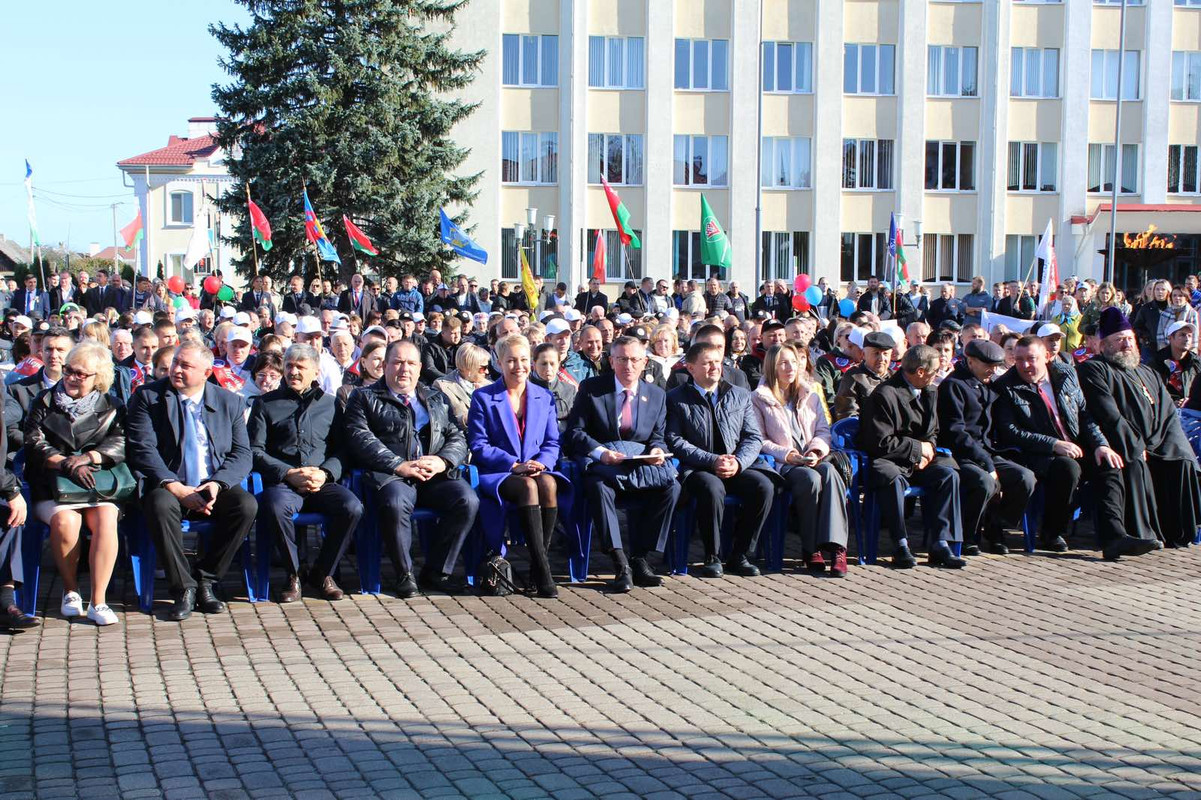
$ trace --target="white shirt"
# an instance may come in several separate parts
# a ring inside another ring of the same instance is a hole
[[[206,481],[212,472],[211,458],[207,430],[204,419],[203,390],[192,398],[180,396],[184,423],[183,452],[184,483],[190,486],[198,486]]]
[[[336,394],[337,389],[342,385],[343,378],[342,371],[333,357],[327,352],[322,349],[320,357],[318,384],[323,391],[329,394]]]

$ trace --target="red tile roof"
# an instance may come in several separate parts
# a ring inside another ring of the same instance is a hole
[[[114,256],[114,246],[109,246],[99,251],[94,255],[89,258],[100,260],[113,260]],[[135,251],[131,248],[122,247],[117,253],[116,257],[128,262],[133,262],[135,259]]]
[[[133,166],[190,166],[200,160],[207,159],[218,149],[214,135],[208,134],[190,139],[171,135],[167,146],[138,155],[118,162],[118,167]]]

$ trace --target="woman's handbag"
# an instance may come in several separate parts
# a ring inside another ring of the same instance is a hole
[[[87,504],[103,502],[120,502],[132,498],[136,489],[136,482],[126,463],[118,463],[114,467],[106,469],[97,469],[92,473],[96,485],[91,490],[82,486],[70,478],[61,474],[55,477],[53,492],[56,502],[63,504]]]

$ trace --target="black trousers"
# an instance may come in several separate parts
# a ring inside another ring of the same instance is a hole
[[[965,542],[978,542],[981,524],[991,532],[1018,527],[1035,487],[1035,476],[1030,470],[1009,460],[997,457],[993,460],[997,478],[974,463],[959,462],[961,510]]]
[[[1180,460],[1162,460],[1149,455],[1147,463],[1153,481],[1160,531],[1169,546],[1186,546],[1193,542],[1198,527],[1201,523],[1201,490],[1197,468],[1193,462]]]
[[[904,492],[911,486],[923,488],[924,492],[920,504],[927,535],[926,545],[930,547],[935,541],[958,542],[963,541],[960,506],[960,478],[953,460],[937,459],[923,470],[916,471],[909,477],[899,474],[887,483],[875,487],[876,498],[880,506],[881,521],[890,531],[895,541],[908,537],[905,516],[905,503]]]
[[[629,545],[624,545],[617,512],[618,490],[613,476],[587,472],[584,478],[584,489],[595,532],[610,550],[625,549],[632,557],[643,557],[652,552],[663,552],[669,532],[675,508],[681,491],[679,483],[674,481],[665,487],[620,492],[621,499],[636,506],[628,513]]]
[[[452,575],[462,546],[474,523],[479,509],[479,498],[466,482],[458,479],[435,478],[425,482],[398,479],[385,484],[376,494],[379,534],[399,575],[411,574],[412,515],[415,507],[429,508],[440,516],[426,558],[426,569],[437,575]]]
[[[22,552],[22,537],[24,526],[14,526],[0,529],[0,586],[11,582],[18,586],[22,584],[24,575]],[[7,503],[0,501],[0,519],[6,519],[10,510]]]
[[[711,472],[693,471],[683,482],[683,488],[695,502],[697,529],[702,539],[706,558],[720,552],[720,540],[727,492],[735,494],[742,503],[732,545],[731,560],[753,552],[772,505],[775,489],[771,479],[761,471],[752,469],[741,471],[729,479],[721,479]]]
[[[309,582],[318,583],[334,572],[346,549],[350,535],[356,528],[363,513],[362,503],[350,490],[336,483],[328,482],[315,492],[302,495],[286,484],[278,484],[265,489],[260,498],[260,524],[266,526],[285,559],[290,575],[298,574],[300,564],[293,515],[299,513],[320,513],[327,519],[324,528],[325,537],[318,555],[309,572]]]
[[[1040,538],[1051,539],[1057,536],[1065,536],[1071,518],[1073,497],[1082,475],[1082,462],[1065,456],[1053,456],[1048,463],[1032,463],[1032,470],[1043,490],[1043,514],[1040,529]],[[1119,509],[1117,519],[1121,521],[1122,513]]]
[[[185,589],[196,587],[198,581],[219,581],[227,571],[254,523],[258,505],[254,497],[238,485],[219,492],[210,516],[199,515],[189,511],[186,515],[180,503],[166,488],[153,489],[143,496],[142,505],[146,525],[153,539],[172,594],[177,595]],[[189,568],[182,541],[181,521],[185,516],[191,521],[212,523],[213,530],[203,554],[199,556],[193,570]]]

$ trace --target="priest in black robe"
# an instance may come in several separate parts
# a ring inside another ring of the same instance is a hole
[[[1078,367],[1078,376],[1090,411],[1112,447],[1125,460],[1124,483],[1126,488],[1127,530],[1133,536],[1158,539],[1169,546],[1186,546],[1194,540],[1201,517],[1201,485],[1198,478],[1198,463],[1181,426],[1173,398],[1153,370],[1141,364],[1137,341],[1128,320],[1115,308],[1105,309],[1099,322],[1101,354]]]

